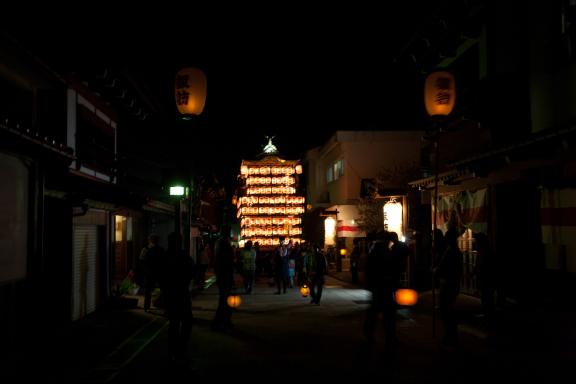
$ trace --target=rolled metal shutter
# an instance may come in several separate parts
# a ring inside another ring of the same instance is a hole
[[[96,300],[97,262],[98,247],[97,236],[97,225],[75,225],[73,239],[73,260],[72,271],[73,275],[72,284],[72,320],[77,320],[96,310]]]

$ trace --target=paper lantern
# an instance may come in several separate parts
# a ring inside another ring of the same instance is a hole
[[[228,306],[232,308],[236,308],[240,306],[241,302],[241,300],[240,296],[236,295],[230,295],[229,297],[228,295],[227,302]]]
[[[300,289],[300,294],[301,292],[302,297],[308,297],[310,292],[310,290],[308,286],[307,285],[303,285]]]
[[[411,289],[398,289],[395,294],[395,297],[397,304],[401,305],[410,306],[417,304],[418,294],[415,290]]]
[[[384,227],[385,230],[391,232],[395,232],[399,238],[403,238],[403,209],[401,203],[392,198],[391,200],[385,203],[383,207]]]
[[[200,70],[196,68],[184,68],[177,72],[175,83],[175,95],[176,103],[179,113],[187,117],[201,114],[204,108],[206,98],[207,86],[207,82],[205,74]]]
[[[425,82],[425,104],[427,112],[430,116],[448,116],[452,111],[455,103],[456,95],[454,76],[450,73],[445,71],[430,73]]]
[[[336,220],[332,217],[328,217],[324,220],[325,232],[325,246],[330,246],[335,245],[336,225]]]

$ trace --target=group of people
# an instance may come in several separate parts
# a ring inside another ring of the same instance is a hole
[[[200,265],[195,268],[192,259],[182,251],[180,235],[173,233],[168,238],[168,247],[166,251],[159,245],[159,237],[151,234],[148,245],[141,252],[141,260],[145,277],[145,288],[144,309],[150,311],[152,292],[159,283],[164,303],[170,323],[169,334],[169,350],[174,359],[185,358],[187,341],[190,334],[193,320],[190,293],[190,284],[196,272],[204,275],[213,251],[209,245],[204,246],[198,259]],[[395,293],[402,285],[408,260],[409,250],[405,243],[400,242],[395,232],[382,232],[370,238],[366,263],[366,287],[372,294],[371,304],[367,311],[362,331],[368,344],[373,344],[376,322],[381,313],[387,347],[394,348],[397,343],[396,332],[396,309]],[[327,257],[318,246],[307,246],[300,249],[299,244],[293,245],[280,236],[279,244],[273,252],[273,263],[276,294],[286,293],[287,288],[309,284],[312,304],[320,304],[328,266]],[[236,253],[228,236],[223,236],[216,242],[212,263],[216,276],[219,292],[218,306],[212,324],[213,330],[224,330],[232,328],[232,308],[226,303],[235,288],[234,276],[240,261],[245,293],[253,293],[256,271],[256,250],[252,242],[247,241],[242,250]],[[443,344],[456,345],[458,338],[455,304],[459,292],[463,266],[463,256],[458,246],[458,231],[448,230],[444,236],[436,241],[438,260],[434,270],[435,280],[439,287],[439,309],[444,329]],[[352,267],[356,269],[359,257],[358,244],[356,243],[351,257]],[[478,253],[487,253],[487,243],[478,238]],[[486,275],[490,269],[482,255],[479,266]],[[492,310],[491,300],[483,298],[487,310]],[[357,269],[352,276],[357,278]]]
[[[364,335],[369,345],[373,344],[376,321],[378,314],[382,314],[384,332],[387,347],[392,349],[397,345],[396,330],[396,316],[397,304],[395,298],[395,292],[402,287],[402,277],[405,275],[409,252],[408,248],[404,243],[399,241],[397,234],[393,232],[382,232],[373,237],[370,245],[366,265],[366,287],[372,294],[371,305],[367,311],[364,326]],[[459,248],[458,243],[459,231],[450,228],[444,235],[437,234],[436,244],[437,264],[433,271],[435,283],[439,289],[438,306],[443,327],[442,345],[453,346],[458,345],[458,336],[457,317],[455,309],[456,300],[460,292],[460,286],[463,270],[463,255]],[[481,288],[483,293],[482,302],[487,312],[493,310],[490,293],[486,276],[490,269],[487,263],[487,243],[481,235],[477,240],[477,247],[479,255],[479,267],[482,271]]]
[[[160,239],[158,235],[153,234],[149,236],[148,245],[141,250],[140,259],[145,278],[144,311],[150,311],[152,294],[158,284],[162,292],[162,299],[169,322],[169,352],[172,360],[182,360],[186,358],[187,352],[187,344],[192,327],[193,319],[190,292],[190,285],[194,277],[195,269],[192,259],[183,251],[181,235],[177,233],[171,233],[168,237],[168,245],[165,251],[159,244]]]
[[[273,266],[274,264],[274,278],[277,289],[276,294],[286,293],[288,287],[292,288],[296,286],[309,285],[311,299],[311,303],[319,305],[321,300],[325,277],[328,271],[328,264],[326,256],[317,245],[306,246],[301,249],[299,244],[292,245],[292,241],[286,242],[284,237],[279,237],[279,245],[274,252]]]

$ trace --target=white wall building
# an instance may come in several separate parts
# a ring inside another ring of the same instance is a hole
[[[415,169],[420,163],[421,131],[337,131],[325,144],[308,151],[305,160],[308,167],[307,192],[307,201],[311,210],[323,209],[323,216],[330,217],[336,221],[335,236],[350,240],[344,240],[346,247],[351,249],[353,237],[364,237],[365,233],[359,230],[357,223],[359,217],[357,206],[360,199],[363,180],[375,179],[382,170],[390,172],[401,172],[408,169]],[[387,184],[381,186],[386,190],[405,190],[408,185],[401,185],[392,178]],[[326,247],[332,243],[332,239],[325,239]]]

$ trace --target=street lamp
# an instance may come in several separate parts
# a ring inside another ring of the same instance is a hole
[[[435,156],[434,163],[434,196],[433,219],[432,250],[432,267],[435,267],[435,255],[437,248],[437,216],[438,194],[439,172],[439,153],[440,155],[439,140],[441,131],[440,122],[444,119],[452,112],[456,98],[456,93],[454,76],[450,73],[446,71],[438,71],[430,74],[425,81],[425,90],[424,94],[427,113],[431,118],[436,120],[433,124],[433,134]],[[433,277],[432,286],[432,310],[433,316],[432,329],[433,335],[435,338],[436,320],[436,315],[435,308],[436,304],[434,275]]]
[[[174,83],[176,108],[181,115],[183,120],[191,120],[193,116],[197,116],[201,114],[205,106],[207,89],[207,78],[203,71],[197,68],[189,68],[181,68],[176,74]],[[177,196],[176,207],[175,229],[176,233],[181,234],[181,200],[186,197],[190,196],[189,192],[189,188],[181,185],[175,185],[170,187],[170,196]],[[188,214],[185,228],[189,233],[184,237],[187,251],[193,250],[193,257],[195,257],[195,242],[192,244],[190,221],[190,214],[193,206],[192,201],[188,200]]]
[[[170,189],[170,196],[184,196],[185,194],[185,187],[181,186],[171,186]]]
[[[175,185],[169,187],[169,195],[175,198],[175,233],[181,235],[181,202],[182,198],[186,196],[188,188],[181,185]]]

